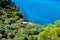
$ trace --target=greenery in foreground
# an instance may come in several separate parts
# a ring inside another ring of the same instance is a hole
[[[58,20],[54,23],[56,24],[49,24],[42,33],[41,31],[40,34],[38,36],[38,40],[60,40],[60,20]]]
[[[41,25],[39,26],[39,25],[29,25],[29,24],[24,24],[22,23],[24,19],[23,19],[22,13],[21,12],[20,13],[18,7],[15,5],[16,4],[11,2],[11,0],[0,0],[0,40],[37,40],[37,36],[39,34],[39,32],[44,30],[44,26]],[[41,27],[40,27],[41,26]]]
[[[11,0],[0,0],[0,40],[60,40],[60,20],[58,20],[54,23],[56,24],[49,24],[48,26],[42,25],[31,25],[27,23],[28,24],[24,24],[22,23],[24,19],[23,18],[21,11],[20,13],[18,7],[14,4],[16,3],[11,2]]]

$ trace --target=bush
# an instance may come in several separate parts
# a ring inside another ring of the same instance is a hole
[[[19,12],[19,10],[17,6],[14,4],[16,3],[14,3],[10,0],[0,0],[0,40],[37,40],[37,36],[39,33],[40,32],[44,31],[45,26],[39,25],[34,25],[24,24],[22,23],[24,19],[23,20],[22,12]]]
[[[49,24],[48,26],[42,25],[36,25],[24,24],[22,23],[24,19],[23,20],[22,12],[19,12],[19,10],[17,6],[14,4],[16,3],[14,3],[10,0],[0,0],[0,40],[60,40],[60,20],[58,20],[54,23],[56,24]]]
[[[56,24],[51,24],[46,27],[45,30],[38,35],[38,40],[60,40],[60,20],[58,20],[54,23]]]

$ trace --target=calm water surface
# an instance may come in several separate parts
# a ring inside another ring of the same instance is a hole
[[[45,0],[13,0],[17,5],[20,9],[21,12],[22,10],[24,17],[25,15],[26,19],[32,22],[40,24],[45,24],[54,23],[54,21],[58,20],[60,17],[60,1],[58,0],[47,0],[49,1]]]

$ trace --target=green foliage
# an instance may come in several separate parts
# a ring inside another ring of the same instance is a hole
[[[0,40],[2,38],[2,34],[0,34]]]
[[[19,12],[19,8],[14,4],[16,3],[14,3],[10,0],[0,0],[0,40],[60,40],[60,20],[58,20],[54,23],[56,24],[49,24],[48,26],[42,25],[31,25],[27,23],[28,24],[24,24],[22,23],[24,19],[23,20],[22,12]]]
[[[16,3],[14,3],[10,0],[0,0],[0,40],[37,40],[37,34],[38,36],[39,32],[44,31],[45,26],[39,25],[34,25],[24,24],[22,23],[24,19],[23,20],[22,12],[19,12],[19,10],[17,6],[14,4]]]
[[[51,24],[46,27],[45,30],[38,35],[38,40],[60,40],[60,20],[58,20],[54,23],[56,24]]]

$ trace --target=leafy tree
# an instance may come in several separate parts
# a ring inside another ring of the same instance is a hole
[[[1,40],[37,40],[38,37],[38,33],[40,35],[39,37],[39,40],[40,40],[40,37],[41,35],[45,35],[46,38],[49,38],[49,36],[48,36],[49,34],[48,33],[51,32],[51,34],[50,35],[53,34],[52,39],[53,40],[54,37],[55,36],[56,40],[58,37],[56,38],[55,33],[57,31],[59,37],[60,36],[59,34],[60,34],[59,32],[60,32],[59,29],[57,28],[57,25],[59,27],[60,26],[60,23],[59,22],[57,22],[54,25],[50,25],[47,27],[45,25],[30,25],[30,24],[23,24],[22,22],[25,20],[23,18],[22,12],[19,12],[19,8],[17,7],[16,4],[11,1],[11,0],[0,0],[0,38]],[[51,29],[51,26],[54,26],[54,27],[52,27],[52,29]],[[41,35],[39,33],[43,33]],[[41,38],[43,38],[42,36]],[[47,32],[45,33],[45,32]],[[46,36],[47,35],[47,37]],[[56,31],[55,30],[56,30]],[[52,31],[52,32],[51,32]],[[46,35],[45,35],[46,34]]]
[[[46,27],[44,31],[39,34],[38,39],[39,40],[60,40],[60,20],[58,20],[54,23],[56,24],[51,24]]]

